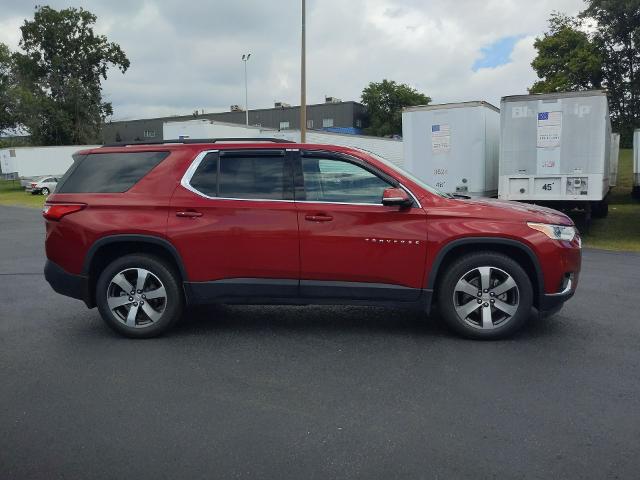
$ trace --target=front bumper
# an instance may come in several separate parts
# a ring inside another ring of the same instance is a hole
[[[81,275],[71,274],[55,263],[48,259],[45,264],[44,271],[45,279],[57,293],[73,298],[81,300],[90,308],[94,306],[89,293],[89,282],[87,277]]]
[[[550,294],[545,294],[541,297],[538,310],[543,313],[548,315],[556,312],[560,310],[565,302],[571,298],[574,295],[577,284],[575,278],[570,278],[566,286],[561,292]]]

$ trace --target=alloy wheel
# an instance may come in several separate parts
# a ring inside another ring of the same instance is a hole
[[[107,289],[107,301],[109,309],[116,319],[128,327],[137,328],[146,328],[160,319],[167,306],[167,295],[165,287],[158,277],[148,270],[141,268],[128,268],[117,273],[111,280]]]
[[[467,324],[477,329],[488,330],[504,326],[517,312],[519,304],[519,292],[518,287],[513,277],[503,270],[492,266],[481,266],[473,269],[464,274],[455,285],[453,296],[454,308],[459,318]]]

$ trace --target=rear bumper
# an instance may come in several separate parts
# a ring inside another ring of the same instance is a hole
[[[93,305],[89,294],[89,285],[88,278],[81,275],[71,274],[55,263],[47,259],[44,269],[45,279],[57,293],[73,298],[81,300],[91,309]]]

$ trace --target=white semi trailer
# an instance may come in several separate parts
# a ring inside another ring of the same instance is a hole
[[[595,91],[525,95],[503,97],[501,103],[501,128],[499,198],[543,204],[562,210],[581,208],[586,213],[587,224],[592,216],[606,216],[608,209],[607,196],[609,191],[611,128],[607,98],[605,91]]]
[[[634,198],[640,199],[640,129],[636,129],[634,132],[633,141],[633,185],[632,194]]]
[[[500,112],[498,108],[484,101],[469,102],[411,107],[404,108],[402,115],[402,126],[404,149],[404,168],[425,182],[447,193],[466,195],[474,197],[488,197],[497,195]]]
[[[97,148],[99,145],[86,145],[84,146],[59,146],[37,147],[15,147],[0,149],[0,169],[2,173],[7,174],[16,173],[19,178],[28,178],[47,175],[62,175],[72,165],[73,161],[72,155],[77,151],[92,148]]]
[[[612,133],[611,137],[610,158],[610,178],[609,183],[610,187],[615,187],[617,185],[619,157],[620,133]]]

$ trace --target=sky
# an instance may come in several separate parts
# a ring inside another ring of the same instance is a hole
[[[431,97],[433,103],[485,100],[498,106],[501,96],[524,93],[537,78],[530,64],[535,55],[534,40],[546,30],[549,14],[555,10],[574,15],[585,6],[581,0],[307,0],[307,103],[322,103],[326,96],[359,101],[363,89],[369,82],[387,79],[408,84]],[[248,66],[249,108],[269,108],[277,101],[300,104],[300,0],[77,0],[73,2],[52,0],[47,4],[54,8],[82,7],[98,15],[95,30],[121,46],[131,61],[131,67],[124,75],[113,68],[103,86],[104,99],[113,103],[115,120],[191,113],[196,109],[208,112],[228,111],[230,104],[244,105],[244,69],[241,58],[243,53],[252,53]],[[27,18],[32,18],[35,4],[45,4],[43,0],[0,0],[0,40],[14,50],[19,48],[20,27]]]

